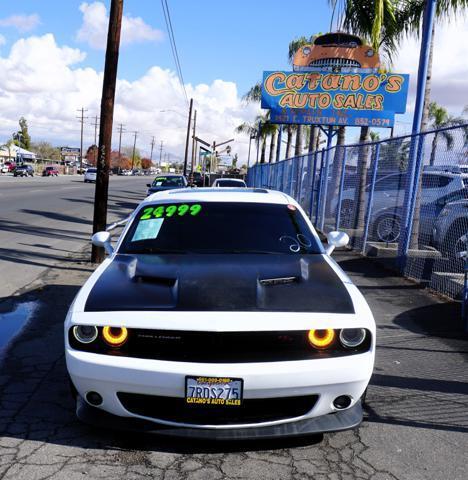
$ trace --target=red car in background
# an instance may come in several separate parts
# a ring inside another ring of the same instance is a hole
[[[42,176],[58,176],[59,174],[57,167],[53,166],[46,166],[42,173]]]
[[[7,161],[4,163],[4,167],[6,167],[8,172],[13,172],[16,168],[16,163],[11,161]]]

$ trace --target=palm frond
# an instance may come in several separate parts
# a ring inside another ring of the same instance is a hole
[[[262,82],[257,82],[244,96],[243,94],[242,100],[248,103],[257,103],[261,101]]]

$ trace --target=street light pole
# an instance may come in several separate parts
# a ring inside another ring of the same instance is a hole
[[[191,184],[193,183],[194,173],[195,154],[196,150],[196,126],[197,110],[195,110],[194,115],[193,131],[192,140],[192,148],[191,169]]]
[[[155,138],[153,135],[151,143],[151,147],[150,160],[152,164],[153,153],[155,142]]]
[[[134,142],[132,156],[132,172],[133,172],[135,160],[136,146],[136,142],[138,133],[136,130],[134,133]]]
[[[193,104],[193,98],[191,98],[190,101],[189,109],[189,113],[187,127],[186,143],[185,148],[184,164],[183,171],[183,175],[185,176],[187,172],[188,153],[189,147],[190,129],[191,125],[191,121]]]

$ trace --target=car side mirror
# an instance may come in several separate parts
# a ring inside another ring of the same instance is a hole
[[[327,255],[331,255],[335,248],[339,247],[343,247],[349,244],[349,236],[344,232],[336,231],[332,231],[327,234],[327,240],[328,246],[326,247],[326,251]]]
[[[107,231],[101,231],[99,232],[98,232],[93,235],[91,240],[93,245],[95,246],[104,248],[107,254],[110,255],[112,254],[114,250],[110,242],[111,236],[111,234]]]
[[[146,185],[149,189],[151,186],[151,184],[146,184]]]

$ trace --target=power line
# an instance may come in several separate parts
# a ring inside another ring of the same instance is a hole
[[[170,41],[172,51],[179,80],[183,90],[187,102],[188,104],[188,96],[186,90],[179,58],[174,34],[167,0],[161,0],[161,3],[164,15]]]

